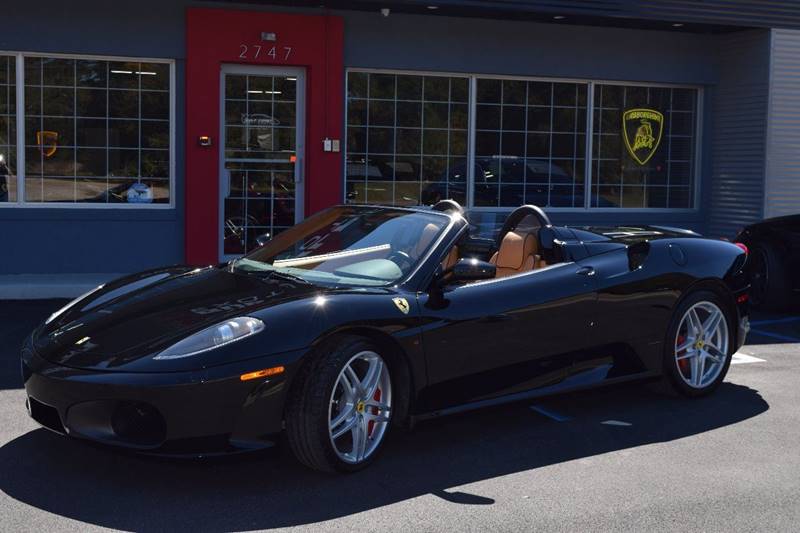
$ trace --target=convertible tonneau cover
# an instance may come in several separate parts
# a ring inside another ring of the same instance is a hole
[[[573,228],[592,233],[605,238],[616,241],[623,242],[627,244],[644,240],[652,240],[668,238],[695,237],[700,237],[701,235],[691,230],[664,226],[658,226],[640,225],[636,226],[626,225],[624,226],[589,226]]]

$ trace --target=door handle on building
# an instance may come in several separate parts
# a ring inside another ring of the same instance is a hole
[[[303,173],[304,170],[303,165],[303,158],[297,156],[295,163],[295,184],[299,184],[303,183],[304,176]]]

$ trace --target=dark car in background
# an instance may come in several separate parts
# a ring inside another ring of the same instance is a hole
[[[748,270],[751,281],[750,302],[753,307],[775,311],[784,310],[800,302],[800,247],[800,214],[769,219],[744,227],[736,237],[735,241],[746,245],[750,252]]]
[[[503,155],[476,158],[473,169],[474,175],[473,204],[478,207],[516,206],[526,204],[532,204],[544,207],[579,207],[583,205],[583,169],[573,169],[571,162]],[[426,173],[419,162],[409,161],[388,161],[376,158],[356,160],[348,168],[348,175],[362,177],[371,183],[373,194],[381,189],[381,184],[417,183],[422,176],[422,189],[401,188],[394,198],[395,203],[405,206],[432,205],[444,199],[453,199],[462,204],[466,202],[467,190],[467,166],[465,161],[454,162],[447,170],[437,173]],[[356,188],[350,188],[347,193],[347,202],[362,203],[375,200],[371,197],[365,200],[363,192]],[[601,196],[597,198],[597,207],[616,207],[613,203]],[[392,185],[388,185],[384,193],[389,194]]]
[[[474,171],[475,180],[474,193],[474,204],[478,207],[515,206],[525,204],[531,204],[549,207],[579,207],[582,203],[582,196],[574,191],[583,187],[582,177],[577,180],[573,176],[575,171],[564,162],[555,163],[547,159],[527,159],[515,156],[476,157]],[[432,205],[444,199],[451,198],[461,201],[466,198],[466,166],[460,163],[451,170],[449,180],[443,175],[440,181],[429,183],[422,191],[421,202],[425,205]],[[600,197],[598,207],[615,207],[612,203]],[[462,180],[453,178],[464,176]]]

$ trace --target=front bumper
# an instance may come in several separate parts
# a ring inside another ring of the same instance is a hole
[[[282,431],[284,403],[289,384],[302,353],[285,354],[236,363],[190,372],[138,373],[88,371],[61,366],[45,360],[26,347],[22,355],[22,370],[29,414],[44,427],[61,434],[158,455],[197,456],[220,454],[268,447],[273,444],[275,435]],[[278,365],[284,365],[287,370],[281,375],[241,382],[239,375]]]

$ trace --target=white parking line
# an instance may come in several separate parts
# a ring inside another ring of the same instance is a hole
[[[731,362],[731,365],[740,364],[756,363],[761,362],[765,362],[766,360],[747,354],[740,352],[738,352],[733,355]]]

